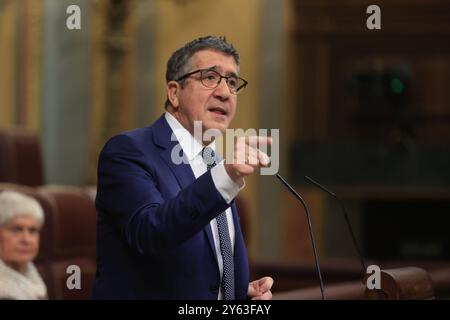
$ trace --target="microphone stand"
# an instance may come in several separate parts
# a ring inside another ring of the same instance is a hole
[[[308,176],[305,176],[306,179],[314,185],[334,198],[339,204],[343,213],[345,220],[351,236],[353,244],[357,252],[358,256],[359,257],[362,269],[362,274],[365,275],[366,273],[366,266],[361,252],[358,245],[352,228],[348,217],[347,211],[344,205],[344,204],[338,196],[334,193],[323,186],[313,179]]]
[[[313,234],[312,225],[309,208],[306,203],[300,195],[277,173],[276,176],[291,192],[302,204],[305,210],[306,215],[308,223],[309,232],[312,244],[314,255],[316,268],[318,273],[320,283],[320,287],[322,300],[325,300],[323,280],[322,281],[322,276],[319,264],[318,256],[315,241]]]

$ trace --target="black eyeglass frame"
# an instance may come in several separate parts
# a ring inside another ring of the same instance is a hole
[[[219,79],[214,87],[207,86],[203,81],[203,76],[201,73],[200,79],[201,83],[206,87],[212,89],[213,89],[217,88],[222,80],[223,79],[225,79],[228,87],[231,93],[236,95],[244,91],[248,83],[248,81],[240,77],[234,76],[224,76],[222,75],[218,72],[212,69],[197,69],[182,76],[175,80],[176,81],[178,82],[183,80],[192,75],[201,72],[199,73],[208,72],[212,72],[216,73],[219,77]],[[239,80],[243,81],[243,84],[236,88],[235,92],[233,92],[228,84],[228,79],[230,78],[235,78]]]

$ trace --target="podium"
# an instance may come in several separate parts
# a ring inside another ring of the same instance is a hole
[[[435,299],[435,294],[432,279],[426,270],[418,267],[399,267],[401,268],[383,269],[380,270],[380,289],[369,289],[367,285],[368,278],[372,275],[367,274],[360,280],[335,283],[329,285],[325,285],[325,298],[329,300],[396,300]],[[274,293],[273,299],[278,300],[320,300],[321,298],[319,287],[305,288]]]
[[[402,268],[380,270],[380,274],[381,284],[380,289],[369,289],[367,285],[365,287],[365,297],[370,300],[391,299],[397,300],[400,299],[434,299],[434,291],[431,278],[428,272],[422,268],[414,267],[406,267]],[[367,280],[371,276],[367,274],[363,279],[363,284],[367,284]]]

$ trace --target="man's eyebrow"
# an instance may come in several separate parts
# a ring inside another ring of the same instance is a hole
[[[225,74],[228,76],[232,76],[237,78],[239,76],[234,72],[229,72]]]
[[[218,66],[216,65],[213,66],[208,68],[203,69],[206,70],[212,70],[218,72]],[[227,71],[226,76],[230,76],[237,77],[239,76],[234,72],[228,72]]]

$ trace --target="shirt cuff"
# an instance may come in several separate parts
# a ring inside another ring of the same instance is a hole
[[[245,186],[245,180],[243,179],[240,185],[234,182],[229,176],[225,169],[223,161],[212,168],[211,171],[212,178],[216,188],[227,203],[229,204]]]

